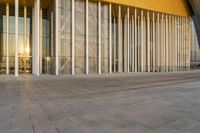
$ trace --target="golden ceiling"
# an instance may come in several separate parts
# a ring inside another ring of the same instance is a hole
[[[22,6],[27,5],[25,6],[33,7],[34,1],[35,0],[19,0],[19,5]],[[41,4],[41,7],[44,8],[48,7],[51,2],[50,1],[52,0],[40,0]],[[0,0],[0,4],[4,3],[13,4],[14,6],[15,0]]]
[[[159,12],[167,13],[172,14],[183,16],[188,16],[188,12],[187,8],[184,3],[184,0],[99,0],[106,3],[112,3],[121,4],[127,6],[135,7],[145,9],[154,11]],[[22,6],[24,5],[32,7],[34,2],[34,0],[19,0],[19,4]],[[52,2],[50,2],[54,0],[40,0],[41,4],[41,7],[44,8],[48,7]],[[14,4],[15,0],[0,0],[0,4],[3,3],[5,3]],[[92,1],[99,1],[97,0],[89,0]]]

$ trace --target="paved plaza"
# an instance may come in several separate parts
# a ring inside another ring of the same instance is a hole
[[[31,75],[20,75],[17,79],[13,76],[0,75],[0,133],[200,133],[200,71],[192,71],[190,72],[164,73],[137,73],[104,75],[54,76],[43,75],[39,77]]]

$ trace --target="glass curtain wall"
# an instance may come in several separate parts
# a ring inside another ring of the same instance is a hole
[[[112,28],[111,26],[112,34],[111,46],[112,64],[112,72],[165,72],[179,70],[185,70],[188,65],[188,60],[189,56],[188,52],[189,42],[188,44],[189,30],[188,17],[183,17],[140,9],[132,7],[128,7],[120,5],[112,4]],[[89,73],[98,73],[98,59],[101,59],[101,73],[109,73],[109,61],[110,57],[109,41],[109,5],[101,2],[100,25],[98,25],[98,3],[94,1],[89,1],[88,10],[88,53],[86,53],[86,1],[80,0],[75,0],[74,17],[75,15],[74,26],[75,30],[74,35],[75,44],[74,45],[74,65],[75,74],[86,74],[86,54],[88,54],[88,67]],[[59,74],[69,74],[73,68],[71,68],[72,64],[72,16],[72,5],[71,0],[59,0]],[[101,36],[100,40],[101,44],[99,44],[98,40],[100,36],[98,35],[99,27],[101,28]],[[102,57],[98,58],[99,52]],[[101,45],[100,49],[97,48]]]
[[[117,22],[118,18],[117,20],[118,14],[118,10],[117,5],[112,5],[112,72],[114,72],[114,73],[118,71],[118,48],[117,43],[118,45],[117,41],[118,41],[117,33],[118,29]]]
[[[32,25],[32,16],[31,18],[32,13],[32,9],[25,6],[19,8],[19,44],[18,48],[19,64],[19,73],[31,73],[32,71],[32,49],[31,51],[32,45],[32,33],[31,29]]]
[[[88,48],[89,54],[88,52],[89,64],[89,73],[97,73],[98,67],[98,4],[94,2],[89,2],[88,9],[88,17],[89,15],[88,22],[89,27],[88,37],[89,41],[88,44],[89,44]]]
[[[196,32],[194,23],[192,19],[190,20],[191,26],[191,37],[190,39],[191,49],[190,53],[191,51],[190,61],[191,59],[191,65],[193,68],[197,68],[200,67],[200,50],[199,46]]]
[[[40,73],[43,74],[55,74],[55,39],[55,26],[54,19],[55,21],[54,4],[54,0],[52,0],[48,7],[46,8],[40,9],[40,45]]]
[[[102,4],[101,7],[101,57],[102,55],[101,60],[101,72],[104,73],[108,73],[109,69],[109,6],[105,4]]]
[[[86,45],[85,41],[86,29],[85,30],[86,24],[86,12],[85,8],[86,6],[86,2],[82,0],[75,0],[75,73],[78,74],[85,74],[85,53]]]
[[[14,74],[14,68],[15,60],[14,62],[15,50],[15,20],[14,7],[15,6],[6,4],[4,5],[0,5],[0,56],[0,73],[5,74]],[[32,49],[31,51],[32,45],[32,33],[31,29],[32,25],[32,12],[31,8],[24,6],[20,6],[19,9],[19,45],[18,49],[19,61],[19,73],[31,73],[32,71]],[[6,71],[7,66],[8,67],[8,71],[6,73]]]
[[[59,0],[59,45],[58,43],[59,49],[58,47],[59,51],[58,53],[59,59],[59,73],[62,74],[71,74],[71,0]]]
[[[6,25],[6,5],[0,5],[0,74],[6,74],[6,55],[7,57],[6,48],[6,32],[7,34]]]

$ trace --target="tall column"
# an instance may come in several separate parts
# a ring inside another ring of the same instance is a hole
[[[183,63],[184,71],[186,67],[185,62],[185,54],[186,56],[185,51],[185,41],[186,43],[185,38],[185,32],[186,34],[185,27],[185,17],[182,17],[183,23],[183,51],[182,55],[183,59]]]
[[[184,70],[186,70],[186,21],[185,17],[183,17],[184,27],[184,59],[183,57],[184,65]]]
[[[50,36],[51,36],[50,45],[52,46],[50,48],[51,53],[50,53],[50,57],[53,57],[54,56],[54,30],[56,30],[54,29],[54,17],[55,15],[54,15],[54,11],[51,11],[51,25],[50,26],[52,27],[50,28]],[[58,47],[59,47],[59,41],[58,41]],[[59,27],[59,26],[58,27]],[[59,68],[58,69],[59,69]],[[58,71],[59,71],[59,70]]]
[[[36,62],[35,60],[36,70],[36,75],[39,76],[40,74],[40,70],[39,72],[40,66],[40,33],[41,35],[40,30],[40,0],[36,0],[36,4],[35,15],[36,22],[35,20],[36,24],[35,22],[36,27],[34,28],[36,28],[35,32],[36,30],[35,35],[36,42],[35,47],[35,54]]]
[[[113,44],[114,49],[113,62],[114,67],[112,68],[114,68],[114,72],[116,72],[116,45],[117,47],[116,43],[117,45],[116,38],[117,31],[116,28],[116,17],[114,17],[114,28],[113,33],[114,31],[113,36],[113,38],[114,42],[113,40],[114,46]]]
[[[141,51],[140,49],[141,53],[141,72],[144,72],[144,59],[143,54],[144,56],[144,49],[143,51],[144,45],[144,19],[143,10],[141,10]]]
[[[6,4],[6,74],[9,74],[9,30],[10,26],[9,21],[9,4]]]
[[[26,53],[27,43],[27,8],[28,7],[24,6],[24,37],[25,35],[24,40],[24,51],[22,52]]]
[[[75,73],[75,49],[74,51],[75,43],[75,0],[72,0],[72,34],[71,32],[72,36],[72,51],[71,49],[72,56],[71,54],[72,58],[72,65],[71,63],[72,67],[71,65],[72,69],[72,75],[76,74]]]
[[[163,13],[163,19],[162,30],[163,28],[162,34],[163,32],[162,37],[162,44],[160,44],[164,46],[162,47],[163,49],[162,53],[163,53],[162,57],[163,55],[163,62],[162,67],[163,65],[163,71],[166,72],[166,16],[165,18],[166,14],[164,15]]]
[[[161,71],[163,71],[164,63],[164,49],[165,51],[164,46],[164,16],[162,13],[161,18],[161,38],[160,43],[161,41],[160,46],[160,48],[161,52],[160,50],[161,54],[160,53],[161,61],[160,59],[161,63],[160,61],[161,64]]]
[[[135,45],[135,49],[134,47],[135,51],[135,72],[139,71],[138,70],[138,42],[137,41],[138,39],[137,34],[138,36],[137,28],[138,30],[137,23],[137,10],[135,7],[134,14],[135,19],[134,17],[134,22],[135,26],[134,24],[135,29],[134,33],[135,35],[135,43],[134,41]]]
[[[88,64],[89,61],[88,54],[89,54],[88,51],[88,0],[86,0],[86,74],[90,73],[89,72],[88,66],[89,62]]]
[[[165,30],[166,36],[166,46],[165,44],[166,52],[166,72],[168,72],[168,62],[169,64],[168,58],[169,60],[168,56],[168,53],[169,49],[168,51],[169,45],[168,46],[169,38],[168,34],[169,30],[167,29],[169,29],[168,22],[168,15],[166,15],[165,22],[166,20],[165,24],[166,22],[166,32]]]
[[[171,24],[171,15],[169,15],[168,24],[169,25],[168,32],[169,41],[168,45],[169,49],[168,54],[169,61],[168,59],[169,62],[168,67],[169,71],[171,71],[172,57],[171,59],[172,55],[172,36],[171,38],[172,34],[171,29],[172,29]]]
[[[152,28],[153,32],[153,38],[152,43],[153,47],[152,45],[153,49],[152,51],[153,53],[153,72],[155,72],[156,60],[156,50],[155,43],[156,45],[155,39],[156,41],[155,30],[155,14],[153,11],[153,18],[152,22],[153,24]]]
[[[132,24],[131,24],[132,26],[131,30],[132,29],[131,31],[132,35],[131,34],[132,39],[130,40],[132,40],[131,45],[132,43],[132,72],[136,71],[135,70],[135,22],[134,17],[132,14],[131,19]]]
[[[188,17],[186,18],[186,22],[187,28],[186,26],[187,31],[186,34],[187,32],[186,38],[187,36],[187,45],[186,43],[187,47],[187,49],[186,47],[187,51],[186,58],[187,70],[191,69],[190,68],[190,60],[191,52],[190,54],[191,46],[190,48],[191,41],[190,43],[191,38],[191,34],[190,23],[190,18]]]
[[[150,58],[151,60],[150,56],[151,58],[150,50],[151,52],[150,42],[151,44],[150,39],[150,20],[149,11],[147,11],[147,63],[148,61],[147,69],[149,73],[150,71]]]
[[[55,0],[55,18],[56,16],[55,21],[55,28],[56,26],[55,31],[55,43],[56,41],[55,48],[55,75],[58,75],[59,73],[59,67],[58,69],[59,65],[58,51],[60,50],[58,50],[59,46],[58,48],[59,42],[58,40],[59,32],[58,33],[59,27],[58,29],[59,25],[58,22],[59,24],[58,19],[59,21],[58,12],[59,12],[58,7],[58,0]]]
[[[29,54],[27,50],[28,49],[27,40],[27,8],[28,7],[24,6],[24,46],[23,53],[28,56],[29,56]],[[26,60],[25,58],[24,67],[24,73],[26,70]]]
[[[18,76],[18,67],[19,69],[18,64],[18,45],[19,43],[18,40],[19,42],[18,37],[18,22],[19,8],[19,1],[17,0],[15,0],[15,76]]]
[[[101,74],[101,3],[99,0],[98,5],[98,73]]]
[[[113,5],[109,4],[109,72],[111,75],[112,71],[112,6]]]
[[[35,74],[35,3],[32,9],[32,74]]]
[[[43,14],[42,16],[43,12],[41,8],[40,10],[39,17],[39,34],[40,32],[39,41],[40,39],[39,47],[38,52],[39,50],[39,74],[42,73],[42,66],[43,68],[42,63],[42,51],[43,53],[42,49],[42,45],[43,41],[42,36],[43,30],[42,26],[43,28],[42,19]]]
[[[183,71],[184,69],[184,19],[185,18],[181,17],[181,21],[182,23],[181,28],[181,32],[182,36],[181,34],[182,37],[181,42],[182,40],[181,46],[182,44],[181,55],[182,69]]]
[[[138,51],[137,49],[138,54],[137,52],[138,59],[137,57],[138,61],[138,72],[141,72],[141,13],[138,17],[137,15],[137,23],[138,27],[137,28],[138,30],[137,31],[138,37],[137,40],[138,38],[137,43]]]
[[[179,48],[180,37],[179,34],[179,17],[177,15],[177,71],[179,71],[180,61],[179,56],[180,58],[179,53],[180,55]]]
[[[123,51],[122,54],[123,52],[122,56],[123,54],[122,59],[125,59],[123,60],[122,61],[124,65],[123,70],[123,72],[127,72],[127,58],[128,60],[127,55],[127,14],[125,14],[125,19],[123,19],[121,20],[125,23],[122,23],[122,26],[125,28],[122,28],[123,32],[122,33],[123,43],[121,44],[125,44],[121,47],[123,47],[122,50]]]
[[[128,6],[127,9],[127,51],[128,49],[127,54],[128,54],[127,57],[127,67],[128,71],[127,69],[128,73],[130,70],[130,11]]]
[[[177,39],[178,41],[177,34],[177,18],[178,17],[174,16],[174,32],[175,30],[174,34],[174,38],[175,48],[174,52],[175,50],[175,58],[174,56],[175,60],[174,64],[175,70],[176,72],[177,70],[177,66],[178,62],[177,57],[178,59],[177,49],[178,43]]]
[[[176,18],[178,19],[178,36],[177,34],[178,38],[178,47],[177,45],[178,53],[178,71],[180,71],[180,43],[181,45],[180,40],[181,40],[180,31],[180,26],[181,28],[180,23],[180,17]]]
[[[172,57],[172,71],[175,71],[175,57],[176,59],[175,50],[175,38],[174,40],[175,32],[175,23],[174,16],[172,16],[172,54],[173,52]]]
[[[161,44],[160,41],[160,36],[161,38],[160,33],[160,15],[161,14],[157,13],[157,71],[161,72],[160,71],[161,65],[161,56],[160,52],[161,54],[160,49]]]
[[[180,20],[182,20],[180,16],[179,19],[179,71],[182,71],[182,21]]]
[[[177,47],[177,71],[179,71],[179,18],[180,17],[176,16],[176,21],[177,30],[176,33],[177,31],[176,35]]]

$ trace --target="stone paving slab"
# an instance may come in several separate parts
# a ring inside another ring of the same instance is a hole
[[[159,73],[138,73],[102,75],[79,75],[71,76],[65,75],[57,76],[43,75],[39,77],[31,75],[21,75],[16,78],[11,75],[0,75],[0,133],[200,133],[200,71],[193,71],[189,72]]]

